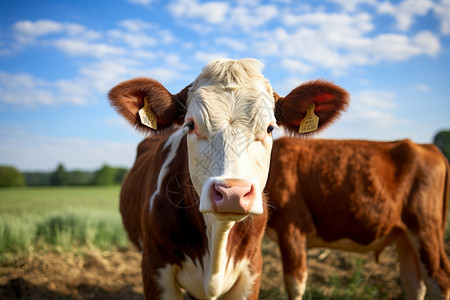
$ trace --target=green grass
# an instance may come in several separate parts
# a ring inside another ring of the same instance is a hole
[[[72,251],[76,249],[94,248],[102,250],[115,249],[128,246],[129,242],[123,229],[120,216],[118,211],[119,185],[110,187],[71,187],[49,188],[6,188],[0,189],[0,260],[11,255],[24,254],[39,251]],[[326,292],[308,283],[304,299],[379,299],[384,297],[376,292],[377,288],[369,285],[364,279],[364,270],[362,258],[354,257],[352,275],[346,278],[331,275],[329,279],[332,290],[331,294]],[[261,299],[285,299],[286,295],[277,286],[269,289],[261,291]],[[450,243],[450,214],[447,221],[446,243]],[[263,253],[268,256],[272,253]]]
[[[118,211],[118,203],[120,186],[109,186],[107,187],[53,187],[31,188],[0,188],[0,217],[3,215],[37,215],[57,211],[63,209],[80,209],[78,208],[101,210]]]
[[[377,287],[367,284],[364,275],[364,260],[360,257],[355,256],[352,258],[353,264],[353,271],[350,277],[346,278],[342,278],[338,276],[331,276],[330,278],[331,286],[334,286],[333,291],[329,299],[343,299],[368,300],[376,298],[379,299],[379,295],[377,295]],[[314,297],[310,299],[317,299]]]
[[[9,253],[25,253],[40,250],[54,249],[60,251],[69,251],[74,248],[93,247],[103,250],[124,247],[129,244],[121,223],[121,219],[118,210],[119,186],[112,187],[80,187],[74,188],[70,187],[54,188],[16,188],[0,189],[0,256]]]

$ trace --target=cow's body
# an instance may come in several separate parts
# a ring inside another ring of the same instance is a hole
[[[298,87],[285,97],[279,97],[261,73],[262,64],[253,59],[238,60],[220,59],[208,64],[194,82],[176,95],[172,95],[158,82],[151,79],[141,78],[126,81],[113,88],[109,94],[110,102],[129,122],[140,130],[154,132],[163,128],[163,133],[148,138],[139,145],[136,161],[125,181],[121,193],[120,208],[124,225],[130,238],[143,252],[142,273],[145,297],[149,299],[183,299],[183,290],[192,297],[199,299],[257,299],[262,268],[261,241],[267,218],[267,210],[262,192],[267,181],[272,145],[272,130],[278,124],[295,132],[312,106],[320,120],[319,129],[331,123],[348,104],[348,94],[342,89],[326,81],[312,81]],[[142,124],[151,126],[151,130]]]
[[[403,285],[407,299],[422,299],[425,292],[425,284],[431,299],[444,299],[449,296],[450,280],[450,265],[445,253],[443,241],[449,191],[449,170],[447,161],[434,145],[417,145],[408,140],[392,142],[349,141],[327,140],[304,140],[292,138],[282,138],[274,142],[270,173],[266,189],[269,195],[269,204],[274,207],[267,227],[276,231],[283,259],[285,282],[290,298],[301,298],[305,287],[307,275],[306,248],[322,247],[360,252],[374,251],[377,256],[388,245],[395,242],[398,250]]]

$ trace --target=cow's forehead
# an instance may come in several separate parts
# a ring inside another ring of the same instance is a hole
[[[254,82],[242,87],[236,87],[212,86],[208,85],[200,87],[196,91],[191,93],[190,103],[188,107],[187,118],[193,117],[203,132],[213,134],[229,126],[243,130],[248,130],[256,133],[268,126],[268,124],[275,121],[274,112],[274,98],[269,94],[263,82]]]
[[[253,86],[260,85],[260,88],[266,90],[270,96],[273,92],[268,80],[263,75],[261,71],[263,67],[262,63],[255,59],[244,59],[240,60],[224,59],[218,59],[212,61],[205,66],[200,74],[193,83],[189,91],[187,105],[193,97],[192,97],[201,87],[211,87],[211,91],[215,89],[218,91],[224,87],[230,89],[243,89]]]
[[[261,74],[262,64],[254,59],[235,60],[227,59],[219,59],[209,63],[195,81],[189,91],[187,104],[188,108],[186,116],[188,118],[192,117],[197,121],[204,132],[213,133],[229,125],[246,129],[258,130],[275,120],[273,111],[274,105],[273,91],[268,80]]]

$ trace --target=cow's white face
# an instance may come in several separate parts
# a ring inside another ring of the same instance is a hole
[[[272,136],[271,132],[276,125],[273,92],[268,82],[260,75],[253,78],[244,78],[246,82],[242,85],[226,85],[209,78],[202,73],[193,85],[189,93],[188,106],[184,124],[189,128],[188,138],[189,169],[192,182],[200,198],[200,211],[204,213],[211,212],[226,214],[263,214],[262,192],[268,176],[270,157],[272,146]],[[208,65],[204,70],[208,70]]]

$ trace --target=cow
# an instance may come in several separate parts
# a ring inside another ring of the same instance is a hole
[[[377,260],[380,253],[388,244],[395,243],[400,263],[400,276],[406,299],[422,299],[427,291],[431,299],[448,299],[450,286],[450,263],[446,256],[443,242],[449,193],[449,166],[447,160],[434,145],[425,144],[420,145],[407,140],[384,142],[349,140],[308,140],[291,137],[284,137],[274,142],[269,175],[266,190],[271,210],[267,227],[268,236],[278,242],[282,257],[285,286],[290,299],[302,299],[307,279],[307,249],[317,247],[359,252],[374,252]]]
[[[267,209],[263,192],[268,177],[272,142],[272,130],[280,125],[296,135],[304,118],[315,119],[307,115],[313,106],[314,115],[318,118],[317,130],[323,129],[338,117],[348,106],[349,96],[345,90],[331,82],[320,80],[305,82],[283,97],[274,92],[269,82],[262,74],[262,65],[257,59],[216,59],[207,64],[195,81],[177,94],[172,94],[160,83],[152,79],[138,78],[120,83],[109,91],[110,104],[137,130],[151,133],[138,147],[136,159],[123,184],[120,196],[120,210],[124,226],[130,239],[142,252],[142,274],[145,299],[181,299],[185,296],[198,299],[257,299],[262,268],[261,241],[267,220]]]

